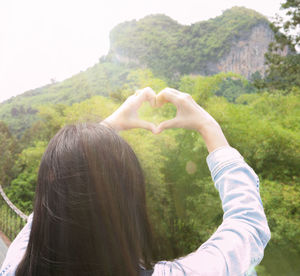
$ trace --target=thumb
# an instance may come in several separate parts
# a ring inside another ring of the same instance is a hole
[[[155,131],[155,134],[158,134],[162,132],[163,130],[171,128],[177,127],[178,122],[177,118],[174,118],[163,122],[159,124]]]
[[[154,133],[156,129],[156,125],[150,122],[142,120],[137,120],[135,123],[135,127],[137,128],[141,128],[146,129]]]

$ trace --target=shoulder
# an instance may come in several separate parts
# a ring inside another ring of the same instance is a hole
[[[11,276],[15,275],[16,268],[17,268],[24,255],[25,251],[26,251],[30,233],[33,215],[32,213],[28,218],[27,222],[23,229],[21,231],[17,236],[10,246],[8,250],[0,271],[0,276]]]
[[[154,267],[153,276],[182,276],[187,274],[185,272],[181,265],[175,261],[172,262],[168,261],[159,261]]]
[[[225,263],[222,255],[214,250],[199,247],[199,249],[192,253],[184,257],[177,259],[173,261],[163,261],[159,262],[155,265],[154,270],[153,276],[187,276],[185,275],[194,276],[214,276],[225,275],[224,272]]]
[[[4,263],[1,268],[0,275],[1,276],[14,276],[15,274],[16,268],[17,266],[10,263],[6,263],[6,264]]]

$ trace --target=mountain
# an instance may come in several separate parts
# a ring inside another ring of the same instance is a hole
[[[37,112],[40,106],[51,104],[64,104],[69,105],[82,101],[95,95],[107,96],[111,93],[117,94],[128,81],[128,74],[133,70],[148,68],[159,78],[174,86],[183,75],[212,75],[222,71],[226,72],[231,71],[242,75],[248,78],[254,73],[258,71],[263,74],[265,70],[264,59],[264,54],[267,50],[269,44],[273,39],[274,35],[269,27],[269,22],[265,17],[255,11],[240,7],[234,7],[223,12],[221,16],[205,21],[198,22],[188,26],[182,25],[164,14],[150,15],[138,21],[134,20],[117,25],[110,33],[110,49],[107,55],[100,58],[99,63],[83,72],[79,73],[64,81],[47,85],[43,87],[25,92],[0,104],[0,120],[5,122],[13,133],[19,136],[37,119]]]
[[[12,132],[18,136],[21,134],[37,120],[37,115],[38,109],[42,106],[52,104],[56,105],[58,104],[71,105],[74,103],[83,101],[96,95],[108,96],[110,91],[114,91],[120,88],[126,80],[129,69],[121,65],[103,62],[96,64],[85,71],[79,73],[64,81],[51,84],[35,89],[31,90],[0,103],[0,120],[4,121]]]
[[[188,26],[182,25],[165,15],[150,15],[138,21],[134,20],[120,24],[111,31],[110,38],[110,50],[106,60],[150,68],[157,74],[173,79],[184,74],[192,74],[211,75],[222,71],[225,72],[231,71],[242,75],[248,78],[257,71],[264,74],[266,68],[264,64],[264,55],[268,48],[270,42],[274,40],[274,36],[273,32],[270,28],[267,18],[253,10],[251,10],[241,7],[234,7],[225,11],[222,15],[207,21],[202,21]]]

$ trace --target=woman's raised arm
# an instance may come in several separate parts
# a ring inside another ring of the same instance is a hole
[[[253,269],[263,258],[264,249],[270,238],[270,233],[259,192],[259,180],[252,168],[248,166],[238,151],[230,147],[218,123],[202,108],[194,101],[190,95],[173,89],[168,88],[157,94],[156,105],[160,106],[166,102],[172,102],[177,108],[177,113],[175,118],[161,123],[156,130],[157,134],[168,128],[184,128],[197,130],[202,136],[210,153],[206,160],[216,187],[219,192],[224,214],[222,223],[208,241],[201,245],[198,250],[180,259],[170,262],[160,262],[155,267],[153,275],[178,275],[233,276],[249,275],[249,270]]]

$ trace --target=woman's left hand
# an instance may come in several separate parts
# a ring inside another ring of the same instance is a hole
[[[142,120],[138,117],[138,110],[144,101],[149,101],[152,107],[155,107],[156,93],[149,87],[139,90],[137,90],[135,94],[128,97],[124,103],[111,115],[101,122],[101,123],[114,129],[117,131],[133,129],[134,128],[143,128],[155,132],[156,127],[153,123]]]

